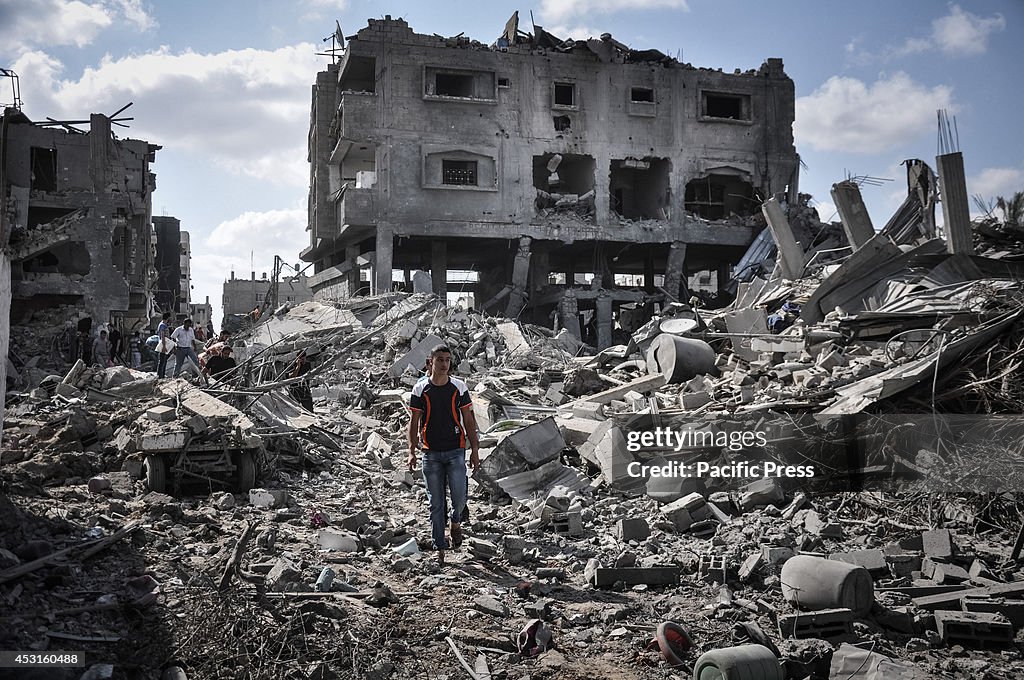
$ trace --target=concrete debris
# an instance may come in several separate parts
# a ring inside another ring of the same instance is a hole
[[[5,603],[7,649],[50,649],[45,630],[67,634],[93,658],[144,665],[174,657],[204,678],[252,651],[222,631],[245,622],[244,638],[274,641],[274,651],[310,677],[330,677],[323,658],[355,658],[362,676],[422,673],[416,654],[450,662],[445,638],[485,654],[492,677],[544,676],[540,664],[615,656],[637,678],[664,677],[662,656],[643,648],[665,618],[692,622],[697,650],[729,638],[737,621],[777,634],[781,657],[749,661],[803,678],[980,677],[978,661],[1008,678],[1024,674],[1014,640],[1024,621],[1024,574],[1010,554],[1020,510],[1012,495],[966,496],[955,464],[963,450],[934,444],[942,437],[983,445],[993,476],[1014,477],[1014,457],[995,450],[999,426],[1014,434],[1012,420],[933,421],[964,402],[1000,415],[1020,412],[1021,264],[1013,257],[950,255],[938,238],[910,226],[868,237],[852,187],[837,185],[857,248],[843,260],[831,257],[839,224],[818,243],[807,205],[770,204],[765,219],[782,243],[779,266],[753,252],[760,275],[734,281],[735,299],[724,307],[639,297],[605,329],[614,341],[588,346],[565,322],[557,329],[443,305],[432,293],[396,293],[286,306],[231,338],[239,361],[234,380],[156,379],[151,372],[75,361],[17,363],[0,453],[0,597]],[[454,350],[457,375],[468,383],[481,432],[482,464],[470,480],[464,547],[432,560],[422,472],[405,469],[406,400],[431,347],[442,342]],[[138,627],[154,638],[176,636],[173,654],[93,641],[103,634],[127,636]],[[537,165],[564,185],[576,162],[568,153]],[[800,477],[800,466],[824,464],[856,475]],[[516,656],[515,632],[524,620],[536,620],[520,645],[533,659]],[[126,609],[141,600],[160,603],[167,617]],[[299,351],[312,358],[309,372],[291,377]],[[117,555],[98,569],[90,550]],[[752,474],[754,464],[775,464],[776,474]],[[354,639],[333,634],[341,618]],[[131,541],[111,540],[128,527],[136,534]],[[909,490],[897,484],[908,475],[920,483]],[[144,571],[153,582],[124,585]]]

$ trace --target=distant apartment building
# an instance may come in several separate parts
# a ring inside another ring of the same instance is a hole
[[[195,326],[200,326],[206,329],[212,320],[213,311],[209,296],[206,296],[205,303],[190,303],[189,306],[188,316],[193,320]]]
[[[224,315],[248,314],[256,307],[262,308],[287,303],[299,303],[313,300],[313,293],[309,285],[309,278],[303,275],[283,277],[277,282],[276,301],[273,299],[275,292],[272,280],[265,271],[260,278],[256,278],[256,272],[251,272],[251,279],[237,279],[233,270],[230,279],[224,282],[222,303]]]
[[[342,58],[318,74],[313,89],[309,135],[310,189],[308,204],[309,245],[300,256],[315,265],[311,283],[318,296],[335,297],[391,289],[397,277],[410,286],[412,270],[430,271],[434,291],[442,295],[459,286],[489,311],[545,321],[554,309],[570,319],[585,307],[594,310],[606,332],[617,306],[660,295],[684,297],[689,275],[710,271],[722,279],[758,233],[743,218],[757,213],[762,199],[778,194],[797,199],[799,159],[793,143],[794,87],[779,58],[767,59],[759,68],[731,73],[684,64],[656,50],[633,50],[606,34],[594,40],[562,40],[535,26],[533,34],[521,31],[516,13],[490,47],[461,35],[449,38],[415,33],[403,19],[374,19],[347,42]],[[474,271],[471,283],[457,283],[448,273]],[[619,284],[625,274],[642,283],[633,288]]]
[[[183,317],[188,314],[188,305],[190,298],[190,248],[188,232],[180,230],[180,220],[171,216],[154,216],[153,224],[157,239],[156,250],[157,283],[155,293],[155,299],[158,313],[169,312],[176,318]]]
[[[179,289],[180,293],[179,304],[179,309],[184,312],[189,311],[191,300],[191,269],[190,262],[191,258],[190,235],[188,231],[181,231],[179,244],[180,248],[179,281]]]

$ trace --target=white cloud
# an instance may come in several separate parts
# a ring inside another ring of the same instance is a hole
[[[141,0],[101,0],[90,2],[79,0],[35,0],[28,2],[13,0],[0,0],[0,52],[10,55],[18,54],[39,45],[55,46],[72,45],[79,47],[91,44],[102,31],[124,21],[139,30],[147,30],[155,26],[155,22],[142,6]]]
[[[211,250],[226,248],[237,248],[238,244],[244,243],[252,249],[256,246],[280,255],[289,261],[294,257],[295,245],[304,236],[307,217],[305,209],[290,209],[261,212],[248,211],[232,219],[220,223],[205,240]]]
[[[146,12],[142,5],[142,0],[115,0],[116,5],[119,7],[125,19],[138,30],[145,31],[155,27],[156,23],[155,19]]]
[[[542,0],[540,12],[545,21],[562,22],[573,16],[599,14],[607,14],[623,11],[663,8],[689,10],[687,0]]]
[[[190,51],[174,54],[164,47],[152,52],[120,58],[104,57],[96,67],[87,67],[77,80],[62,78],[62,63],[42,52],[27,52],[11,66],[21,77],[26,114],[32,117],[81,118],[92,112],[111,113],[130,101],[135,105],[124,114],[135,118],[129,131],[114,128],[120,134],[203,154],[230,172],[301,187],[307,184],[306,143],[310,84],[323,65],[315,55],[316,45],[306,43],[272,50],[243,49],[203,55]]]
[[[938,47],[947,54],[979,54],[986,51],[988,38],[991,33],[1004,30],[1007,24],[1002,15],[997,14],[990,18],[983,18],[963,10],[955,3],[951,8],[950,14],[933,21],[932,28],[932,38]]]
[[[220,327],[223,283],[234,270],[236,277],[247,279],[254,268],[258,279],[264,271],[269,275],[275,255],[280,255],[288,265],[298,261],[298,252],[305,245],[308,238],[305,232],[306,214],[305,208],[262,212],[247,212],[218,224],[203,241],[192,246],[191,268],[197,301],[202,301],[207,294],[214,309],[214,325]]]
[[[876,153],[907,142],[926,134],[933,134],[936,109],[953,109],[952,88],[942,85],[930,88],[915,82],[906,73],[898,72],[888,77],[883,75],[872,85],[851,77],[833,76],[811,94],[797,99],[794,131],[798,145],[807,144],[819,150],[864,153]]]
[[[983,18],[961,9],[959,5],[951,4],[949,14],[933,20],[930,35],[926,38],[915,37],[907,39],[901,46],[887,51],[887,56],[900,56],[925,52],[933,50],[940,50],[949,56],[960,56],[982,54],[987,50],[989,35],[1005,29],[1006,22],[1003,16],[998,13],[988,18]]]
[[[1013,193],[1024,190],[1024,171],[1020,168],[1000,167],[984,168],[978,175],[970,177],[967,182],[969,195],[981,195],[985,201],[991,200],[998,196],[1009,198]]]
[[[598,38],[607,31],[584,26],[561,25],[557,25],[553,27],[544,27],[546,31],[557,37],[562,39],[585,40],[592,38]]]

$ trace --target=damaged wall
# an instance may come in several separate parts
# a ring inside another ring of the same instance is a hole
[[[92,114],[88,133],[37,125],[18,112],[9,110],[5,182],[14,209],[7,214],[11,224],[10,248],[12,289],[11,323],[30,323],[33,313],[62,304],[75,304],[97,323],[108,323],[119,317],[126,329],[148,323],[154,278],[151,214],[151,197],[156,177],[148,169],[159,147],[140,140],[118,140],[112,136],[110,120],[102,114]]]

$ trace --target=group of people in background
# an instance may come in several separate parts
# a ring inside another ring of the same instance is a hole
[[[72,353],[72,360],[81,359],[87,363],[108,367],[121,364],[138,370],[146,360],[154,360],[158,379],[166,378],[171,357],[175,357],[171,377],[176,378],[190,364],[194,373],[226,382],[233,382],[237,376],[237,363],[233,355],[230,335],[226,330],[214,337],[212,323],[205,329],[194,324],[191,319],[185,319],[175,328],[170,312],[164,312],[154,334],[145,338],[136,330],[126,340],[120,331],[111,325],[110,331],[103,329],[91,340],[92,319],[83,319],[78,324],[78,331]],[[287,378],[291,379],[288,387],[292,397],[304,408],[312,412],[314,406],[309,381],[305,376],[312,367],[305,350],[298,352],[294,362],[287,369]]]

